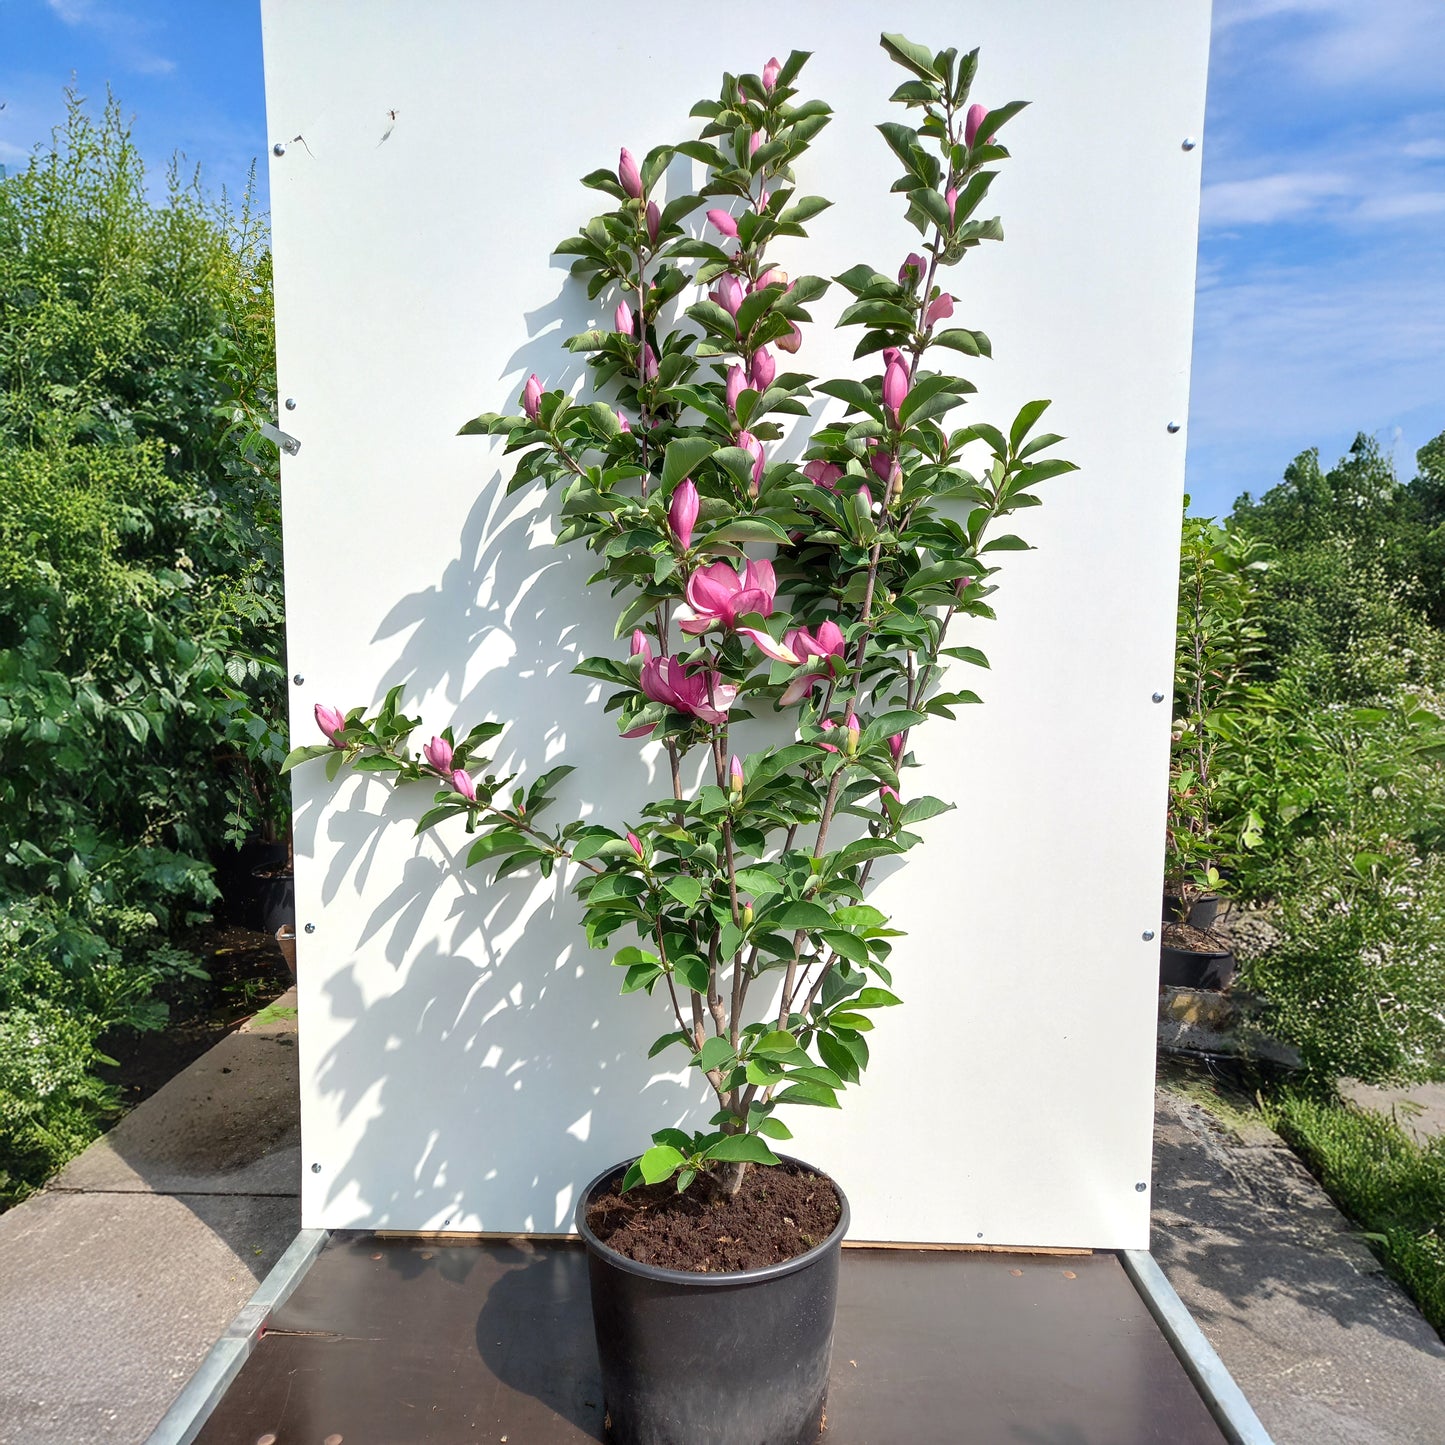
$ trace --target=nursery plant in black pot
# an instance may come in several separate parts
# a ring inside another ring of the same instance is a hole
[[[1172,737],[1161,955],[1161,984],[1222,989],[1232,981],[1236,965],[1230,947],[1215,931],[1222,903],[1222,875],[1231,861],[1261,841],[1260,814],[1249,805],[1249,778],[1232,772],[1220,743],[1230,735],[1232,721],[1249,698],[1250,669],[1262,635],[1256,619],[1252,579],[1265,564],[1258,544],[1210,520],[1184,517],[1179,594],[1174,723]]]
[[[701,1130],[659,1129],[635,1157],[603,1168],[579,1200],[577,1224],[588,1250],[610,1437],[620,1442],[806,1442],[818,1437],[824,1407],[839,1251],[849,1215],[841,1190],[817,1169],[775,1153],[790,1106],[834,1107],[865,1070],[876,1012],[898,1004],[889,959],[898,928],[864,897],[877,859],[902,856],[921,841],[913,827],[951,806],[907,787],[912,730],[979,698],[958,684],[961,665],[988,665],[976,647],[948,643],[954,617],[988,618],[998,557],[1026,544],[993,528],[1073,464],[1044,456],[1061,438],[1032,431],[1048,403],[1028,402],[1009,426],[944,424],[974,386],[951,366],[991,352],[987,336],[950,323],[956,303],[941,279],[973,246],[1002,237],[998,219],[978,216],[1005,150],[995,137],[1021,106],[970,103],[978,54],[937,53],[890,34],[881,43],[908,76],[893,95],[919,122],[879,127],[904,170],[895,187],[922,239],[901,264],[855,266],[835,280],[853,297],[841,315],[872,375],[826,380],[784,369],[829,282],[780,272],[766,252],[830,203],[796,190],[793,168],[831,116],[826,103],[796,96],[805,52],[723,81],[720,97],[696,105],[702,136],[591,172],[584,183],[610,197],[609,208],[558,248],[613,322],[570,338],[567,349],[588,354],[597,400],[578,401],[530,376],[517,415],[482,414],[462,431],[503,436],[518,460],[509,488],[559,489],[560,541],[595,553],[593,581],[623,598],[615,631],[629,655],[586,657],[574,670],[604,684],[621,733],[665,757],[665,791],[624,823],[542,821],[573,764],[563,762],[526,783],[493,773],[485,751],[504,723],[441,730],[418,753],[395,686],[377,711],[315,709],[325,743],[294,750],[286,767],[324,756],[330,778],[348,769],[437,789],[417,831],[462,823],[474,835],[467,863],[569,876],[589,945],[613,949],[622,987],[667,1020],[648,1057],[679,1049],[704,1079],[716,1111]],[[844,403],[839,419],[812,423],[783,459],[784,424],[819,394]],[[703,169],[700,190],[661,201],[658,184],[676,155]],[[775,740],[745,752],[733,728],[747,718]],[[712,201],[702,228],[683,221]]]

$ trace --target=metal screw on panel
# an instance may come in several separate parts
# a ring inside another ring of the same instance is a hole
[[[294,675],[292,680],[294,685],[299,686],[297,687],[304,685],[305,679],[303,675],[299,673]]]
[[[295,410],[297,405],[296,399],[293,397],[289,397],[285,399],[284,405],[287,410]]]
[[[1186,136],[1181,143],[1181,148],[1186,152],[1191,151],[1196,147],[1197,143],[1196,139],[1191,136]]]
[[[321,1163],[317,1162],[311,1165],[311,1172],[316,1173],[320,1173],[322,1169]]]
[[[1176,421],[1167,422],[1166,430],[1171,434],[1177,434],[1181,428],[1181,424]]]
[[[1155,691],[1151,696],[1153,703],[1158,704],[1162,703],[1166,695],[1161,692]]]
[[[977,1232],[977,1238],[982,1239],[984,1236],[983,1232]]]
[[[1146,930],[1141,934],[1143,941],[1152,941],[1155,937],[1155,932],[1152,930]]]
[[[273,155],[280,157],[284,156],[287,148],[285,143],[279,141],[273,144],[272,151]]]
[[[1147,1184],[1144,1182],[1137,1182],[1135,1186],[1136,1192],[1145,1193],[1147,1189]]]
[[[304,931],[309,934],[313,934],[316,930],[316,924],[309,922],[304,925]]]

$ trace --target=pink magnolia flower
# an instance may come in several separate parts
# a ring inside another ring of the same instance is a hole
[[[762,133],[756,131],[752,133],[749,143],[749,154],[750,156],[755,154],[762,142]]]
[[[802,342],[802,335],[798,323],[790,323],[790,330],[788,334],[778,339],[775,343],[779,350],[794,354],[800,349]]]
[[[782,67],[780,63],[776,57],[772,57],[765,65],[761,77],[763,88],[766,93],[771,93],[775,87]]]
[[[903,352],[898,347],[889,347],[882,350],[881,357],[885,368],[896,363],[906,367]]]
[[[475,803],[477,799],[476,787],[469,774],[459,769],[451,773],[450,780],[454,789],[469,802]]]
[[[744,787],[744,772],[742,763],[737,755],[733,753],[730,764],[730,790],[735,795],[740,795]]]
[[[879,787],[879,797],[881,803],[890,797],[896,802],[902,802],[897,790],[890,785],[884,784]]]
[[[633,199],[640,199],[642,195],[642,180],[638,164],[629,149],[621,148],[617,173],[619,181],[625,193]]]
[[[622,299],[618,304],[614,316],[614,324],[616,332],[628,336],[633,335],[635,316],[626,299]]]
[[[931,328],[937,321],[952,317],[954,309],[954,299],[949,293],[943,293],[938,296],[928,307],[925,313],[924,322],[925,328]]]
[[[344,714],[337,709],[319,703],[314,706],[314,716],[318,727],[334,747],[340,748],[345,746],[338,736],[345,726]]]
[[[643,858],[644,854],[643,846],[641,840],[635,832],[629,830],[626,835],[627,841],[635,853],[639,860]]]
[[[700,506],[699,497],[695,484],[689,479],[684,479],[674,491],[669,508],[669,524],[680,549],[686,551],[690,545]]]
[[[650,345],[644,343],[642,363],[642,374],[644,382],[654,380],[658,377],[658,360]]]
[[[817,745],[825,751],[836,754],[839,750],[834,744],[825,741],[819,740]],[[824,719],[820,724],[820,728],[824,731],[831,731],[836,728],[836,724],[830,719]]]
[[[753,389],[762,392],[770,386],[776,374],[776,363],[765,345],[759,348],[752,356],[749,371],[749,382]]]
[[[987,108],[981,104],[975,103],[969,107],[965,122],[965,144],[970,147],[975,144],[981,123],[987,114]],[[985,142],[990,138],[984,137]]]
[[[949,188],[945,194],[945,198],[951,225],[956,223],[955,218],[955,210],[958,194],[957,188]]]
[[[910,389],[910,382],[907,370],[900,358],[889,362],[882,384],[882,398],[885,405],[892,414],[896,423],[898,419],[898,412]]]
[[[725,237],[735,239],[738,235],[738,225],[734,217],[727,211],[720,209],[709,209],[706,214],[707,220]]]
[[[728,368],[725,392],[726,403],[729,411],[736,416],[737,401],[746,384],[746,380],[742,366],[734,363]]]
[[[905,740],[902,732],[889,737],[888,742],[890,753],[896,766],[901,762]]]
[[[621,433],[630,434],[632,430],[628,418],[619,411],[616,413]]]
[[[423,753],[428,763],[435,771],[444,776],[449,775],[453,770],[453,747],[447,740],[439,736],[434,736],[430,742],[424,746]]]
[[[661,213],[655,201],[648,201],[645,211],[645,224],[649,238],[654,244],[657,240],[660,229]]]
[[[878,476],[880,480],[887,482],[890,478],[891,472],[894,465],[893,459],[888,449],[880,444],[874,439],[870,439],[869,448],[869,465],[874,474]]]
[[[538,417],[542,395],[542,388],[538,377],[533,373],[529,377],[524,387],[522,398],[523,409],[528,418],[535,421]]]
[[[739,279],[730,273],[722,277],[715,288],[709,292],[709,298],[735,318],[746,294]]]
[[[841,466],[821,459],[817,459],[806,464],[803,470],[805,475],[816,484],[831,492],[836,492],[836,484],[845,474],[845,469]]]
[[[641,656],[644,662],[650,661],[652,657],[650,642],[645,633],[638,629],[634,629],[631,639],[631,656],[636,657]]]
[[[759,290],[772,285],[782,285],[788,290],[793,289],[793,284],[790,280],[787,272],[777,267],[770,267],[761,274],[749,289],[754,290]]]
[[[849,756],[854,756],[858,750],[861,731],[858,719],[855,712],[850,709],[845,725],[847,736],[847,751]]]
[[[784,646],[796,656],[805,669],[791,680],[778,701],[780,706],[789,706],[805,697],[817,683],[826,681],[835,676],[844,656],[846,640],[841,628],[829,618],[813,633],[801,628],[792,630],[785,635]]]
[[[749,613],[756,613],[765,618],[773,615],[776,581],[771,562],[748,560],[741,575],[727,561],[719,561],[697,569],[689,576],[685,596],[695,615],[679,623],[682,630],[692,635],[701,635],[717,624],[733,630],[738,619]]]
[[[664,657],[645,662],[640,679],[643,693],[653,700],[715,726],[725,722],[728,710],[737,697],[737,686],[723,682],[719,673],[699,668],[688,670],[680,660],[674,657]]]
[[[900,268],[898,275],[899,285],[912,286],[921,278],[925,270],[925,264],[923,259],[918,253],[910,253]]]

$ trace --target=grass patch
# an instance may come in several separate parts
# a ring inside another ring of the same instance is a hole
[[[1266,1119],[1302,1157],[1340,1208],[1362,1227],[1394,1278],[1407,1289],[1433,1327],[1445,1337],[1445,1137],[1418,1143],[1393,1118],[1287,1088],[1265,1101]]]

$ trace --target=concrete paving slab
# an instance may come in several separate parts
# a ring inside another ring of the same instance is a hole
[[[1445,1345],[1285,1144],[1260,1123],[1240,1135],[1193,1102],[1162,1087],[1157,1094],[1152,1253],[1279,1445],[1440,1445],[1445,1438]]]
[[[296,1036],[293,1021],[289,1030],[270,1026],[229,1034],[63,1169],[47,1187],[51,1192],[104,1191],[277,1195],[298,1195],[301,1170]]]
[[[134,1445],[146,1438],[172,1399],[299,1229],[298,1199],[205,1195],[177,1197],[129,1192],[94,1194],[45,1192],[0,1218],[0,1445]]]
[[[1342,1097],[1361,1108],[1387,1115],[1393,1114],[1401,1126],[1419,1142],[1423,1143],[1432,1138],[1445,1137],[1445,1084],[1440,1082],[1390,1087],[1366,1084],[1357,1080],[1345,1079],[1338,1086]]]

